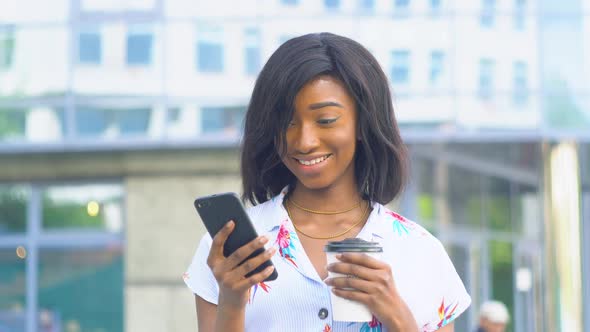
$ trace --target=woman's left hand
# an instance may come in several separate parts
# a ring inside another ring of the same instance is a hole
[[[326,284],[333,287],[334,294],[338,296],[365,304],[376,318],[391,331],[418,331],[418,326],[410,310],[397,291],[392,272],[388,264],[362,253],[343,253],[335,256],[341,261],[328,265],[328,271],[355,277],[337,277],[326,279]]]

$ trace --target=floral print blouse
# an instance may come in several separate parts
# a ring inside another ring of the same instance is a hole
[[[331,313],[330,290],[319,276],[305,252],[283,205],[286,189],[281,194],[262,204],[250,208],[248,212],[259,234],[266,234],[271,240],[266,246],[276,246],[278,250],[272,260],[278,273],[278,280],[257,284],[250,289],[250,298],[246,308],[245,331],[300,331],[337,332],[343,331],[369,332],[386,330],[377,319],[365,323],[333,321]],[[384,250],[382,257],[391,267],[397,288],[416,319],[420,331],[428,332],[437,330],[451,322],[469,307],[471,299],[441,243],[422,227],[377,203],[372,203],[372,211],[367,222],[357,237],[370,241],[379,242]],[[206,262],[212,239],[205,233],[187,271],[182,276],[191,291],[210,303],[218,304],[218,285]]]

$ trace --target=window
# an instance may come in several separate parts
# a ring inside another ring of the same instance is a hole
[[[480,23],[482,27],[489,28],[493,26],[494,24],[495,16],[494,18],[495,12],[495,0],[482,0],[482,6],[480,18]]]
[[[219,28],[204,26],[199,26],[197,33],[197,37],[198,39],[196,48],[197,60],[197,68],[200,72],[213,73],[221,73],[223,70],[223,59],[224,55],[223,48],[223,31]]]
[[[99,183],[13,184],[0,184],[0,230],[0,262],[0,308],[0,331],[25,331],[25,324],[38,318],[36,331],[124,331],[123,315],[124,269],[123,259],[124,247],[123,225],[124,221],[124,187],[119,183],[104,183]],[[33,292],[36,301],[28,302],[27,291]],[[36,280],[30,286],[25,280]]]
[[[115,233],[119,233],[122,229],[123,207],[123,195],[122,186],[115,184],[81,184],[70,185],[60,184],[46,187],[42,190],[41,201],[42,209],[41,222],[43,230],[72,229],[91,229]]]
[[[14,29],[10,28],[5,30],[0,30],[0,70],[7,69],[11,68],[13,63],[15,47],[15,40]]]
[[[359,0],[359,9],[364,12],[371,12],[374,10],[375,4],[375,0]]]
[[[110,109],[106,109],[89,107],[80,107],[76,113],[76,133],[81,137],[95,137],[112,138],[132,136],[147,136],[151,115],[151,108]]]
[[[431,54],[431,58],[430,79],[430,83],[433,85],[437,84],[440,80],[441,75],[442,76],[444,65],[444,54],[442,51],[438,50],[436,51],[432,51]]]
[[[522,104],[526,103],[528,96],[527,70],[527,66],[525,62],[521,61],[517,61],[513,63],[513,102],[516,104]]]
[[[404,17],[408,16],[409,12],[409,10],[410,0],[394,0],[394,16],[397,17]]]
[[[27,205],[29,193],[25,187],[16,185],[0,185],[0,234],[13,233],[23,233],[26,231]]]
[[[442,0],[430,0],[430,7],[431,11],[436,12],[440,11],[442,3]]]
[[[232,135],[237,135],[242,131],[243,121],[246,109],[245,107],[203,107],[201,110],[201,129],[203,133],[222,133]]]
[[[410,56],[410,52],[406,50],[398,50],[392,52],[392,60],[391,79],[393,84],[405,84],[409,83],[410,67],[409,69]]]
[[[245,71],[247,75],[255,75],[259,72],[261,64],[260,34],[258,29],[252,28],[254,29],[247,29],[245,32]]]
[[[26,306],[26,279],[27,266],[26,256],[22,253],[26,253],[26,247],[22,246],[15,250],[15,246],[11,247],[3,247],[0,239],[0,294],[3,294],[0,298],[0,328],[4,331],[25,331],[26,319],[23,311]],[[17,252],[20,251],[20,256]]]
[[[525,21],[525,17],[526,1],[524,0],[514,0],[514,6],[515,4],[514,13],[514,26],[516,30],[522,30],[524,29]]]
[[[87,29],[86,31],[82,31],[79,35],[78,52],[78,59],[79,63],[84,64],[101,64],[102,54],[101,36],[99,30],[93,30]]]
[[[140,27],[130,27],[127,36],[127,65],[137,65],[141,66],[146,65],[150,65],[152,61],[152,52],[153,34],[148,28]]]
[[[493,73],[495,64],[493,60],[489,59],[481,59],[479,66],[479,97],[482,99],[490,99],[492,95],[493,91]]]
[[[0,107],[0,141],[6,141],[22,139],[26,136],[26,124],[27,110],[19,108],[11,107]]]
[[[282,4],[287,5],[296,5],[298,4],[298,0],[281,0]]]
[[[339,9],[340,5],[340,1],[338,0],[324,0],[324,4],[325,8],[332,10],[336,10]]]

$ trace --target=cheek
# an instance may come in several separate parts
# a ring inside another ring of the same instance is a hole
[[[354,154],[357,141],[356,140],[356,136],[354,132],[343,132],[335,133],[331,136],[331,140],[336,148],[338,149],[340,154],[346,154],[344,155]]]

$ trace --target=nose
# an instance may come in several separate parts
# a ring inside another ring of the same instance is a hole
[[[300,125],[291,129],[290,135],[288,135],[288,143],[292,151],[299,154],[307,154],[313,152],[319,145],[319,138],[316,129],[309,125]]]

